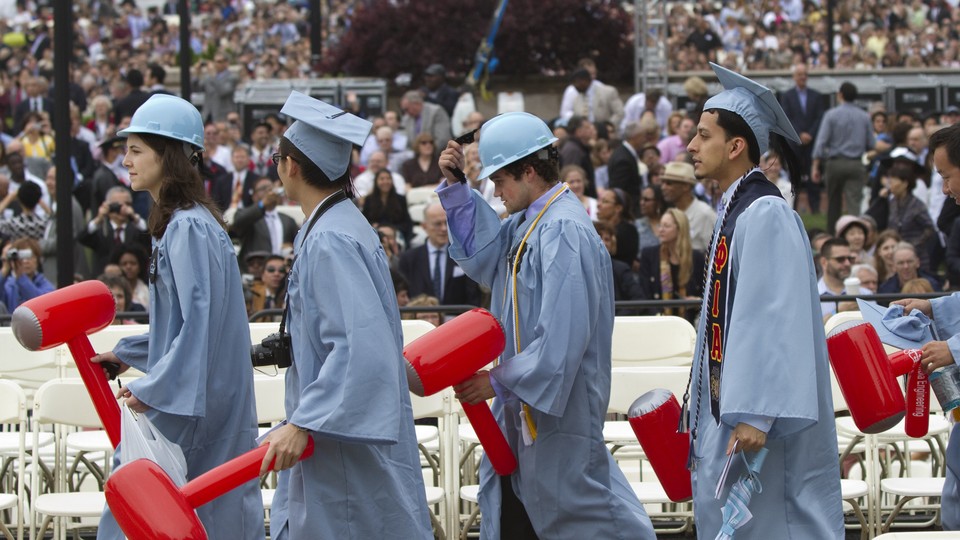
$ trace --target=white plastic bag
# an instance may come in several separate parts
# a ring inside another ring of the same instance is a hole
[[[176,444],[168,440],[149,420],[145,415],[136,413],[122,403],[121,439],[120,452],[120,466],[138,459],[145,458],[159,465],[167,474],[176,486],[180,487],[186,484],[187,465],[182,449]]]

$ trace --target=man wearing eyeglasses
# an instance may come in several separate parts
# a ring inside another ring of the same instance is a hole
[[[822,270],[822,277],[818,282],[818,294],[826,300],[821,303],[821,310],[824,320],[838,312],[838,302],[832,301],[827,297],[845,294],[844,280],[850,277],[855,258],[851,253],[849,245],[844,238],[831,238],[821,246],[820,255],[820,263]],[[859,294],[872,294],[870,290],[860,287]],[[839,311],[845,311],[847,302],[839,303]],[[856,304],[851,303],[851,310],[856,310]]]
[[[253,204],[236,211],[231,227],[231,234],[240,240],[241,249],[239,255],[240,261],[245,261],[248,253],[262,251],[273,254],[279,254],[284,244],[292,243],[298,229],[296,222],[291,217],[277,211],[276,208],[280,202],[280,196],[273,181],[267,177],[262,177],[255,182],[252,197]]]

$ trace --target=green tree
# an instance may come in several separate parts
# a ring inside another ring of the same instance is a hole
[[[357,8],[342,39],[326,54],[325,71],[335,74],[392,78],[401,73],[411,73],[417,78],[428,65],[438,62],[459,76],[451,84],[459,83],[473,67],[477,46],[486,35],[496,4],[495,0],[458,0],[454,2],[430,0],[375,0]],[[494,45],[494,56],[500,59],[496,74],[510,76],[543,75],[565,75],[573,69],[580,58],[591,57],[596,63],[605,82],[629,82],[633,74],[633,58],[632,18],[616,0],[510,0]]]

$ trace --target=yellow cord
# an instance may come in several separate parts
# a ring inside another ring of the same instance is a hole
[[[569,189],[568,185],[564,183],[563,188],[553,195],[547,202],[535,218],[518,246],[514,259],[512,267],[512,303],[514,319],[514,327],[515,349],[517,355],[521,352],[520,340],[520,335],[517,286],[517,276],[520,259],[527,240],[545,212],[558,197]],[[523,408],[527,425],[533,439],[536,440],[537,435],[537,431],[535,423],[533,419],[530,407],[524,402]]]

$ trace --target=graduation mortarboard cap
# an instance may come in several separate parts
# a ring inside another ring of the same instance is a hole
[[[932,321],[916,309],[907,315],[903,314],[903,307],[895,304],[886,309],[875,303],[857,299],[858,305],[864,320],[874,326],[882,343],[901,349],[919,349],[927,342],[933,340],[933,336],[931,328]]]
[[[761,154],[766,153],[769,147],[769,133],[773,131],[799,144],[800,139],[776,98],[771,90],[741,75],[713,63],[709,63],[725,90],[705,101],[704,110],[716,109],[727,110],[741,117],[747,123],[757,140]]]
[[[285,115],[296,120],[285,132],[284,136],[326,174],[331,181],[341,178],[346,172],[350,163],[353,145],[362,146],[373,125],[369,122],[332,105],[299,92],[292,91],[280,112]]]

